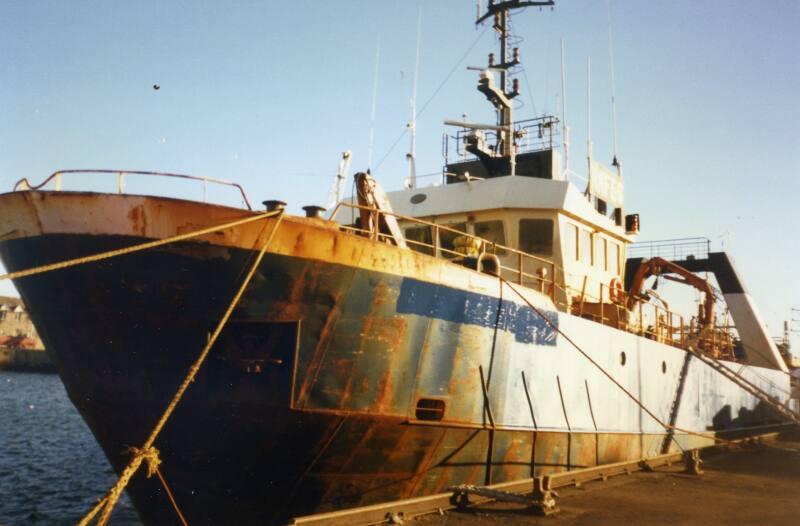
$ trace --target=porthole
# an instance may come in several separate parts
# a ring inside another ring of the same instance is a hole
[[[623,367],[626,363],[626,354],[623,350],[620,355],[620,362]]]
[[[661,369],[663,374],[665,374],[667,369],[667,366],[665,361],[662,361],[662,364]]]
[[[413,204],[419,204],[425,201],[427,197],[426,194],[419,193],[414,195],[410,198],[410,202]]]

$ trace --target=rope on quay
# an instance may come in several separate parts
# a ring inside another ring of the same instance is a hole
[[[207,228],[158,240],[143,243],[123,248],[72,259],[28,269],[0,275],[0,281],[8,279],[16,279],[29,276],[111,258],[149,249],[215,232],[268,218],[278,215],[281,211],[268,212]]]
[[[144,461],[148,462],[148,477],[154,473],[158,474],[166,488],[165,481],[158,471],[158,465],[161,461],[158,457],[158,450],[152,446],[206,359],[210,351],[251,281],[276,233],[283,218],[282,211],[255,216],[260,219],[274,215],[279,216],[243,281],[199,356],[189,369],[186,376],[141,448],[129,448],[132,457],[114,485],[100,502],[79,522],[77,526],[88,526],[95,515],[100,511],[100,516],[96,523],[99,526],[106,526],[117,501],[133,476]],[[170,499],[182,521],[185,522],[173,499]],[[167,496],[172,496],[170,491]]]
[[[672,425],[662,421],[651,411],[632,393],[627,389],[599,364],[586,352],[562,331],[537,308],[532,304],[513,286],[506,279],[499,277],[501,284],[505,284],[554,330],[560,335],[569,343],[593,365],[610,380],[656,422],[667,430],[672,430],[703,438],[708,439],[724,444],[734,446],[736,442],[730,441],[716,436],[696,432]],[[683,451],[683,448],[675,440],[675,444]]]

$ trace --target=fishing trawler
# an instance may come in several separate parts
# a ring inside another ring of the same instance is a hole
[[[493,22],[502,48],[480,74],[478,89],[498,111],[495,125],[453,121],[455,158],[446,162],[441,185],[385,193],[368,173],[356,173],[357,195],[340,202],[325,219],[319,206],[306,207],[306,218],[286,214],[280,201],[267,201],[268,214],[252,210],[241,187],[245,209],[124,192],[124,179],[135,172],[116,171],[120,193],[59,192],[59,181],[73,171],[58,171],[37,187],[24,180],[0,198],[0,254],[26,304],[70,396],[115,469],[121,473],[132,457],[128,446],[143,445],[203,348],[212,347],[154,444],[160,453],[162,481],[138,471],[127,490],[145,524],[179,524],[172,500],[190,523],[280,524],[295,516],[441,492],[455,484],[489,484],[714,444],[715,439],[771,431],[793,418],[787,370],[728,255],[688,243],[640,245],[638,256],[630,248],[639,230],[639,216],[625,213],[622,168],[591,162],[588,188],[579,188],[565,176],[557,139],[560,121],[553,115],[515,122],[512,103],[520,88],[507,74],[520,58],[509,46],[508,16],[516,8],[553,2],[490,1],[477,22]],[[703,302],[697,313],[673,313],[646,284],[655,275],[697,288]],[[732,320],[720,321],[714,307],[724,298]],[[701,277],[699,272],[714,272],[720,290]]]

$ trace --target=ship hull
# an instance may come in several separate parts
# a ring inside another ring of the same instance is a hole
[[[778,424],[778,418],[749,395],[681,350],[558,312],[543,295],[528,290],[525,295],[551,320],[549,324],[497,280],[455,265],[342,232],[325,222],[287,218],[207,361],[155,445],[161,452],[163,473],[189,523],[281,523],[292,516],[439,492],[451,484],[504,482],[546,472],[646,457],[683,447],[710,446],[714,436],[755,433]],[[22,279],[15,282],[57,367],[71,398],[117,471],[126,464],[128,446],[142,444],[224,311],[252,261],[254,250],[276,222],[252,227]],[[154,199],[143,201],[120,196],[49,195],[47,207],[37,194],[6,194],[0,200],[18,213],[0,217],[0,230],[17,233],[0,239],[0,255],[10,271],[118,248],[187,231],[172,212],[195,229],[230,218],[230,212],[210,205]],[[128,491],[146,524],[177,521],[158,481],[137,473]],[[553,325],[570,336],[663,421],[699,434],[668,433],[570,346]],[[788,397],[788,379],[775,370],[751,368],[743,374],[779,399]],[[68,225],[49,220],[52,208],[82,209],[89,205],[95,216],[124,217],[125,221],[97,222],[84,210],[80,220]]]

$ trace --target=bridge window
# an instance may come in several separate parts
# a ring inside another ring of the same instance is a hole
[[[426,226],[421,226],[419,227],[413,227],[405,229],[405,237],[408,245],[412,250],[433,256],[433,241],[430,227]]]
[[[579,241],[580,245],[579,247],[580,261],[587,265],[591,265],[592,261],[592,245],[591,232],[587,230],[580,229],[579,234]]]
[[[608,270],[612,273],[618,275],[620,270],[619,265],[620,253],[620,249],[619,244],[614,242],[610,242],[609,268]]]
[[[553,252],[553,221],[548,219],[521,219],[519,225],[519,250],[531,254],[543,256],[550,256]]]
[[[504,233],[503,222],[499,220],[490,221],[476,222],[474,225],[474,235],[492,242],[502,245],[506,244]],[[492,252],[499,255],[504,255],[506,251],[499,248],[493,251],[491,246],[486,246],[486,252]]]
[[[578,226],[571,224],[567,224],[564,234],[564,246],[566,251],[565,256],[567,261],[578,261]]]
[[[454,241],[460,234],[448,230],[440,229],[439,232],[440,245],[443,255],[448,258],[453,258],[459,255],[459,254],[454,253],[455,249]],[[463,223],[458,223],[443,225],[451,229],[466,233],[466,223],[462,222]]]
[[[596,252],[594,262],[597,267],[603,270],[608,270],[608,255],[607,240],[604,238],[599,236],[595,236],[595,248]]]

